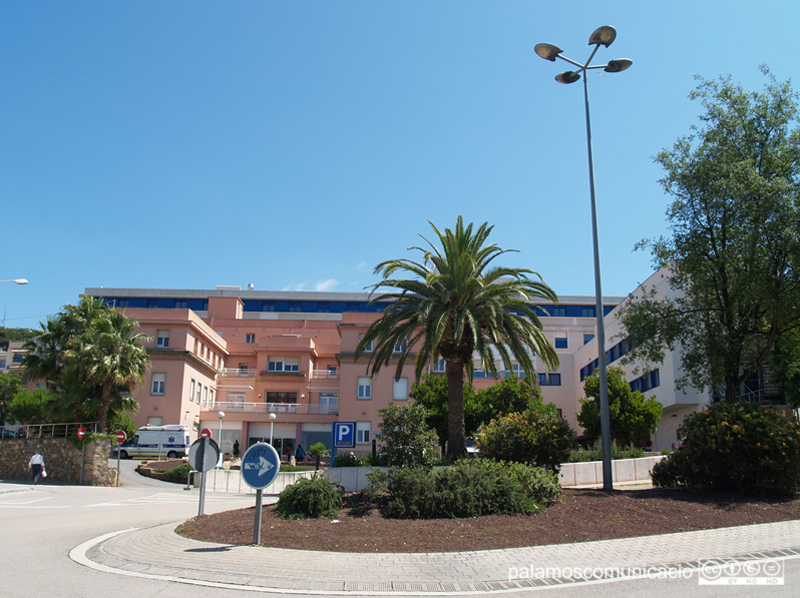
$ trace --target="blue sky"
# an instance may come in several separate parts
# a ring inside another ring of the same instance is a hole
[[[459,213],[468,221],[495,225],[491,239],[501,247],[520,250],[501,263],[535,269],[560,295],[594,295],[582,87],[560,85],[552,78],[568,65],[543,61],[532,52],[536,42],[557,43],[571,59],[586,60],[588,35],[599,25],[615,25],[618,39],[596,59],[631,58],[635,65],[622,74],[589,73],[604,294],[625,295],[652,272],[649,254],[631,251],[636,241],[665,234],[666,197],[657,182],[662,173],[651,157],[689,131],[701,108],[687,99],[697,73],[709,79],[728,73],[750,90],[764,84],[758,65],[766,62],[780,81],[795,75],[799,8],[795,2],[685,1],[656,2],[307,1],[301,2],[4,2],[0,7],[0,190],[4,255],[0,279],[28,278],[29,286],[0,285],[0,315],[8,326],[30,326],[77,299],[85,287],[209,288],[253,283],[256,289],[357,291],[376,281],[372,269],[381,260],[415,256],[405,250],[430,232],[428,222],[452,228]]]

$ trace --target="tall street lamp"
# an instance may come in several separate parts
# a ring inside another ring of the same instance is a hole
[[[223,420],[225,416],[225,411],[218,411],[219,423],[219,436],[218,434],[219,444],[220,457],[219,459],[218,468],[221,468],[223,465],[224,457],[224,453],[222,449],[222,432]]]
[[[607,374],[607,364],[605,346],[604,315],[601,282],[597,218],[588,91],[588,70],[601,68],[606,72],[612,73],[624,71],[632,65],[632,61],[626,58],[612,60],[602,65],[589,65],[601,45],[607,47],[615,40],[616,30],[610,26],[603,26],[593,31],[588,44],[595,47],[584,65],[562,55],[562,50],[557,46],[546,43],[538,43],[534,49],[537,55],[547,60],[555,62],[557,58],[577,67],[577,71],[568,70],[554,77],[559,83],[570,84],[579,80],[583,74],[590,191],[593,240],[595,287],[596,294],[598,363],[600,392],[602,461],[603,465],[603,489],[613,490],[613,481],[611,461],[611,442]]]

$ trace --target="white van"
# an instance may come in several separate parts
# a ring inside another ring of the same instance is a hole
[[[165,457],[172,459],[181,458],[188,456],[190,441],[189,431],[187,427],[182,425],[167,425],[163,426],[147,426],[139,428],[136,435],[112,449],[112,456],[116,457],[119,450],[119,458],[125,459],[136,457],[160,458]]]

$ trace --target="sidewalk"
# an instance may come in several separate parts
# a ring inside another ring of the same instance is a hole
[[[782,559],[800,556],[800,520],[740,527],[614,540],[498,550],[455,553],[384,554],[329,553],[206,543],[186,539],[174,533],[175,524],[121,532],[94,539],[74,549],[69,555],[75,561],[101,571],[208,586],[300,594],[453,595],[501,593],[536,587],[586,582],[573,573],[578,569],[594,581],[657,574],[657,568],[668,567],[684,571],[697,570],[710,560],[735,557],[739,560]]]

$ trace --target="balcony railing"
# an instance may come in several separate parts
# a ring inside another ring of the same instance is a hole
[[[339,380],[339,375],[338,371],[320,370],[312,370],[310,377],[311,380]]]
[[[211,404],[208,408],[209,411],[221,411],[233,413],[239,412],[244,413],[262,414],[277,413],[275,414],[286,413],[304,415],[334,415],[338,414],[338,405],[322,404],[274,403],[253,402],[219,401]]]
[[[222,373],[221,372],[222,377],[237,377],[242,378],[255,377],[257,373],[255,369],[245,368],[223,368]]]
[[[14,426],[0,426],[0,438],[9,438],[13,436],[20,438],[63,438],[77,434],[78,430],[82,427],[87,431],[95,433],[102,430],[101,424],[95,422],[89,423],[61,423],[37,424]]]

